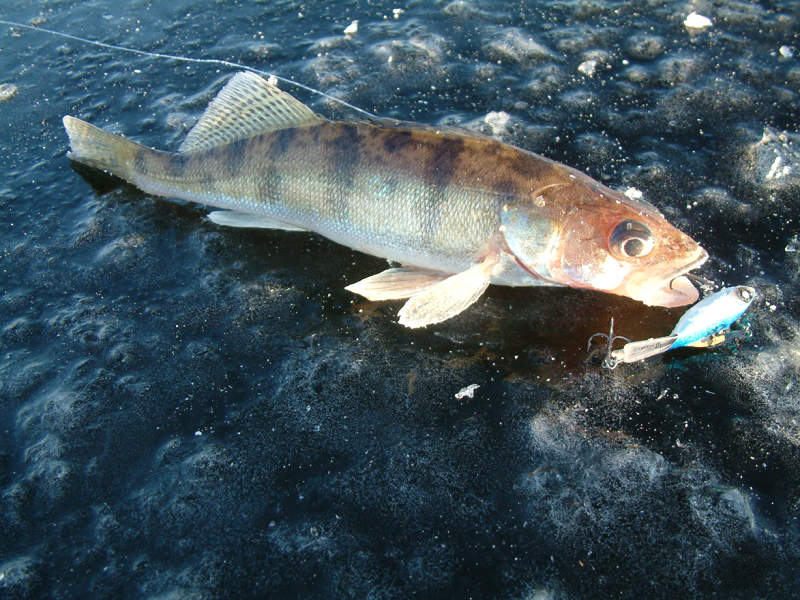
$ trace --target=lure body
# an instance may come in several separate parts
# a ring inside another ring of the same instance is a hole
[[[746,311],[756,296],[756,292],[752,287],[744,286],[737,286],[722,289],[699,302],[690,308],[679,320],[671,334],[677,338],[670,349],[691,346],[719,332],[730,328]]]

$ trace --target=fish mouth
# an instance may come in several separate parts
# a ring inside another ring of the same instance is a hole
[[[676,269],[669,271],[656,279],[652,277],[633,281],[628,284],[628,290],[630,297],[641,301],[648,306],[677,307],[695,303],[699,298],[699,292],[685,274],[705,263],[708,258],[708,253],[703,249],[698,247],[698,254],[693,260]]]

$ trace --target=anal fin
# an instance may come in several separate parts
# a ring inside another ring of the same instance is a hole
[[[433,270],[411,267],[391,268],[375,275],[368,277],[344,288],[349,291],[360,295],[372,301],[410,298],[427,290],[449,277],[450,274]]]
[[[305,229],[284,223],[267,216],[261,215],[256,215],[237,211],[227,210],[210,212],[208,218],[213,222],[219,225],[243,228],[258,228],[277,229],[289,231],[306,231]]]
[[[417,328],[441,322],[462,312],[479,298],[487,288],[491,280],[492,270],[499,260],[497,256],[490,256],[481,263],[463,272],[453,275],[434,285],[427,290],[412,297],[399,312],[399,323],[408,327]]]

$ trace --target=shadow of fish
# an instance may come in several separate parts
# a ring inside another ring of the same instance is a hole
[[[519,286],[565,286],[594,289],[630,297],[650,305],[677,306],[693,303],[699,294],[683,274],[703,263],[708,255],[696,242],[669,224],[651,204],[626,197],[571,168],[535,154],[465,130],[432,127],[392,121],[331,122],[253,73],[236,73],[211,104],[175,154],[153,150],[69,116],[62,119],[70,139],[72,160],[112,173],[148,193],[189,200],[226,210],[209,213],[210,220],[220,225],[316,232],[338,243],[402,264],[353,284],[346,289],[372,300],[408,299],[400,312],[400,324],[419,327],[441,322],[465,310],[492,284]]]

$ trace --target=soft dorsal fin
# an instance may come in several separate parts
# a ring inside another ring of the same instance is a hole
[[[324,118],[317,114],[288,94],[282,91],[254,73],[245,71],[236,74],[224,87],[208,107],[200,120],[189,133],[179,149],[180,153],[194,153],[270,131],[325,122]]]

